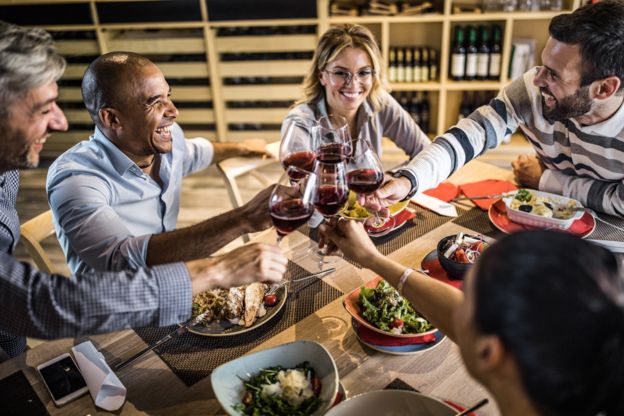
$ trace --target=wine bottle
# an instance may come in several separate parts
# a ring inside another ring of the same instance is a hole
[[[474,106],[473,101],[474,98],[471,93],[467,91],[463,91],[462,96],[462,101],[460,107],[458,116],[458,120],[468,117],[471,113]]]
[[[421,72],[421,80],[422,82],[426,82],[430,80],[429,67],[429,51],[428,53],[429,48],[428,47],[424,47],[422,48],[421,59],[421,66],[420,64]]]
[[[499,80],[500,76],[501,66],[501,52],[502,48],[501,41],[501,27],[495,24],[492,28],[492,43],[490,49],[490,54],[488,76],[489,80]]]
[[[397,82],[403,82],[405,81],[405,77],[404,56],[404,52],[402,48],[398,48],[397,51]]]
[[[421,72],[422,74],[421,67],[422,61],[420,48],[415,48],[414,53],[414,60],[412,68],[414,82],[419,82],[423,81],[421,77]]]
[[[424,91],[422,98],[420,101],[420,126],[424,133],[428,134],[430,130],[429,128],[430,106],[428,92]]]
[[[409,97],[408,97],[406,92],[402,92],[399,97],[399,102],[402,107],[404,110],[409,112]]]
[[[437,53],[435,49],[431,48],[429,51],[429,79],[432,81],[436,81],[438,78],[438,70]]]
[[[468,31],[468,42],[466,48],[466,59],[465,80],[472,80],[476,79],[477,73],[477,54],[478,50],[477,45],[477,29],[473,26],[469,26]]]
[[[412,118],[416,124],[420,126],[421,122],[420,115],[420,103],[418,99],[418,96],[414,93],[411,97],[409,105],[409,113]]]
[[[454,44],[452,48],[451,65],[451,78],[457,81],[464,79],[465,75],[466,53],[466,49],[464,45],[464,28],[458,25],[455,30]]]
[[[412,67],[413,61],[412,48],[406,48],[405,50],[405,54],[404,58],[405,60],[404,64],[405,72],[405,82],[411,83],[413,80],[413,74]]]
[[[488,79],[489,69],[489,58],[490,54],[489,41],[489,33],[488,29],[484,26],[479,26],[480,40],[477,55],[477,72],[476,77],[480,80],[484,80]]]
[[[389,67],[389,81],[392,82],[396,82],[397,80],[397,65],[396,56],[397,52],[395,48],[391,48],[390,50]]]

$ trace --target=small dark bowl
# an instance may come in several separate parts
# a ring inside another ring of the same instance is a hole
[[[442,268],[446,271],[450,278],[458,280],[462,280],[467,270],[474,264],[470,263],[462,263],[449,259],[444,256],[443,248],[449,240],[455,239],[457,235],[453,235],[442,238],[439,242],[437,246],[437,255]],[[478,238],[475,236],[469,236],[471,237]]]

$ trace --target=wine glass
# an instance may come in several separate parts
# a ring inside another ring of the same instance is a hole
[[[315,192],[313,192],[313,203],[317,210],[322,214],[326,221],[337,215],[337,214],[344,206],[348,199],[348,189],[346,181],[345,167],[345,163],[326,163],[316,160],[314,172],[316,175]],[[325,259],[325,252],[315,247],[315,254],[319,256],[319,265],[330,262]]]
[[[366,139],[360,139],[353,142],[353,152],[347,163],[347,174],[346,176],[348,188],[353,192],[365,195],[371,194],[381,187],[384,177],[382,165],[376,153],[372,149],[369,143]],[[375,211],[373,220],[370,224],[373,228],[378,228],[384,225],[388,221],[379,216],[379,212]]]
[[[351,153],[351,141],[348,123],[345,117],[335,114],[331,114],[319,118],[316,133],[316,155],[318,160],[324,163],[337,163],[344,162]]]
[[[314,212],[314,205],[313,201],[316,188],[317,176],[313,173],[307,172],[294,166],[289,166],[273,189],[269,201],[269,205],[270,215],[277,232],[277,243],[279,244],[284,237],[307,222]]]
[[[312,119],[308,119],[299,117],[287,120],[284,125],[282,138],[280,144],[279,157],[283,167],[286,171],[289,166],[294,166],[299,168],[304,171],[312,172],[316,158],[315,151],[317,147],[316,141],[317,137],[316,131],[317,127],[316,121]],[[299,172],[295,170],[290,172],[297,177],[292,177],[293,180],[301,179]]]

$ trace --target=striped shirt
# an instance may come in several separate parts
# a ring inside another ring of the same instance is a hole
[[[499,145],[503,139],[519,128],[527,137],[546,168],[540,179],[539,190],[558,194],[575,199],[585,206],[612,215],[624,216],[624,105],[608,119],[585,127],[572,118],[552,123],[545,120],[542,114],[542,103],[540,91],[533,83],[536,71],[530,70],[501,91],[498,96],[487,105],[480,107],[441,136],[400,170],[414,176],[420,192],[434,187],[472,159]]]

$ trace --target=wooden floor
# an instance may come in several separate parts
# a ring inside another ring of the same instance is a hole
[[[231,209],[231,205],[223,181],[216,168],[212,167],[204,171],[184,179],[181,200],[181,207],[178,222],[178,228],[188,226]],[[45,179],[50,161],[44,161],[40,168],[22,171],[20,188],[17,205],[21,223],[49,209],[45,192]],[[511,144],[503,145],[481,157],[479,159],[507,169],[512,161],[519,153],[527,153],[532,150],[525,141],[518,137],[514,137]],[[57,271],[67,274],[68,272],[63,253],[55,237],[51,237],[44,242],[44,247],[51,257]],[[393,167],[405,160],[404,154],[391,143],[387,142],[383,145],[384,150],[382,161],[386,169]],[[238,182],[244,200],[248,200],[262,188],[259,182],[253,176],[248,175],[240,178]],[[275,181],[279,176],[282,170],[277,163],[261,169],[262,173]],[[29,260],[26,252],[20,244],[17,251],[17,257],[23,260]],[[238,239],[228,247],[241,244],[242,240]]]

